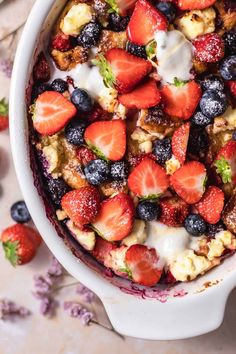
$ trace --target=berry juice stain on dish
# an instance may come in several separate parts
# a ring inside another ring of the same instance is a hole
[[[58,19],[49,38],[49,49],[37,58],[33,72],[32,102],[29,110],[37,137],[36,148],[43,162],[40,166],[54,214],[78,243],[100,263],[119,276],[145,286],[153,286],[160,282],[190,281],[222,262],[226,254],[231,254],[236,250],[235,225],[236,216],[235,205],[236,173],[236,144],[235,140],[236,122],[235,99],[236,61],[235,38],[236,13],[232,12],[231,21],[227,28],[223,15],[218,13],[216,0],[178,0],[175,5],[169,2],[141,0],[113,2],[102,0],[100,5],[67,1],[64,11]],[[21,204],[14,206],[12,214],[23,222],[28,216]]]

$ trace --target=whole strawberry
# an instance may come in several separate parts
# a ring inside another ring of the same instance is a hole
[[[14,266],[18,265],[22,265],[28,263],[35,257],[37,250],[40,245],[42,240],[40,236],[37,231],[25,225],[20,224],[16,224],[9,227],[4,230],[1,235],[1,240],[4,252],[6,257],[10,262]]]
[[[8,128],[9,124],[8,111],[8,103],[7,103],[5,98],[4,97],[1,101],[0,99],[0,131],[3,131]]]

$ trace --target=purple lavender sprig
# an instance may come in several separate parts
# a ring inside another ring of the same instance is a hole
[[[115,330],[112,326],[108,327],[102,324],[95,319],[95,314],[80,304],[79,302],[75,301],[67,301],[65,302],[64,303],[64,309],[68,314],[71,317],[80,320],[84,326],[89,326],[87,325],[93,324],[97,325],[115,334],[124,340],[125,338]]]
[[[80,319],[83,325],[89,325],[89,324],[94,317],[94,314],[81,305],[79,302],[75,301],[68,301],[64,302],[64,309],[69,315],[71,317]]]
[[[4,299],[0,300],[0,319],[5,320],[12,317],[17,317],[24,318],[30,315],[31,313],[28,309],[22,306],[17,305],[16,303],[8,299]]]
[[[81,296],[84,301],[89,304],[90,304],[95,300],[96,296],[92,291],[83,285],[84,284],[79,283],[76,288],[76,293]]]
[[[62,281],[63,269],[59,262],[53,257],[48,269],[45,275],[34,275],[34,288],[33,294],[35,298],[39,300],[40,304],[40,313],[44,316],[51,317],[55,315],[56,309],[59,304],[54,298],[52,293],[56,285],[57,285]]]
[[[12,73],[13,65],[12,61],[10,59],[6,59],[0,58],[0,70],[7,78],[11,78]]]

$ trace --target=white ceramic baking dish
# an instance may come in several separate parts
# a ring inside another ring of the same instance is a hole
[[[148,339],[160,340],[185,338],[199,335],[216,329],[222,323],[226,302],[229,294],[236,284],[236,255],[226,259],[224,263],[207,274],[190,283],[180,284],[168,290],[158,287],[153,290],[131,285],[126,281],[117,277],[110,277],[105,273],[91,260],[85,262],[73,255],[58,234],[54,227],[47,218],[43,201],[34,184],[34,178],[30,166],[28,137],[29,132],[25,99],[26,88],[28,84],[36,51],[47,41],[47,35],[52,25],[66,2],[66,0],[38,0],[35,4],[24,29],[18,48],[15,60],[12,80],[10,100],[10,126],[12,153],[19,182],[26,202],[36,226],[52,252],[69,272],[96,293],[102,301],[109,317],[116,330],[125,335]]]

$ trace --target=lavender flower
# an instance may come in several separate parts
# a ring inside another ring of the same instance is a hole
[[[78,284],[78,286],[76,288],[76,293],[82,296],[83,300],[87,303],[91,304],[95,299],[96,295],[89,289],[82,284]]]
[[[64,309],[71,317],[80,319],[83,325],[89,325],[89,324],[94,317],[94,314],[86,309],[87,308],[82,307],[81,304],[75,301],[66,301],[68,302],[64,302]]]
[[[55,314],[56,308],[57,308],[59,304],[58,303],[54,298],[46,296],[42,297],[41,296],[40,303],[40,313],[44,316],[53,317]]]
[[[7,299],[4,299],[0,300],[0,319],[5,320],[9,317],[16,316],[21,317],[23,318],[28,316],[29,314],[30,316],[30,312],[27,308],[18,305],[12,301]]]
[[[55,257],[53,257],[50,265],[47,272],[50,275],[56,277],[61,276],[63,272],[63,269],[61,265]]]
[[[41,294],[46,294],[50,292],[52,284],[52,282],[47,280],[50,280],[50,278],[46,278],[46,276],[39,275],[35,275],[34,278],[34,283],[36,291],[36,293]]]
[[[10,59],[6,59],[0,58],[0,71],[4,73],[6,76],[6,77],[10,78],[12,74],[13,64],[11,60]]]
[[[61,279],[63,274],[63,269],[57,260],[53,257],[48,269],[45,275],[38,275],[34,276],[34,285],[35,291],[33,292],[33,296],[40,301],[40,312],[42,315],[52,317],[55,313],[55,311],[59,303],[53,298],[52,294],[54,289],[56,284],[57,285]]]

